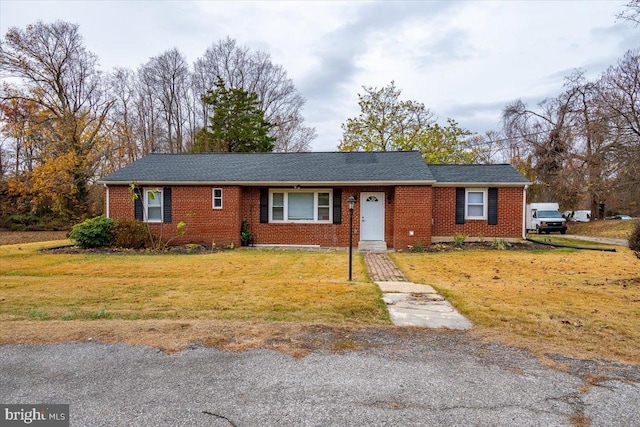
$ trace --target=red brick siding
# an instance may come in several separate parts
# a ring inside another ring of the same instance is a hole
[[[223,245],[240,245],[240,230],[242,219],[248,219],[256,244],[293,244],[316,245],[331,247],[347,247],[349,239],[348,229],[349,217],[347,198],[354,194],[358,200],[354,209],[354,245],[358,244],[360,233],[360,193],[365,192],[385,192],[385,239],[389,248],[400,249],[418,244],[430,245],[432,236],[447,237],[462,234],[472,237],[494,238],[517,238],[521,237],[523,188],[499,188],[498,225],[491,226],[485,221],[468,220],[462,225],[455,225],[455,188],[419,186],[342,187],[342,224],[260,224],[260,191],[259,187],[216,186],[223,189],[223,209],[212,209],[212,186],[173,186],[172,191],[172,224],[151,224],[157,234],[161,229],[165,239],[175,236],[176,226],[181,220],[187,223],[185,235],[173,241],[180,244],[188,242]],[[109,186],[109,213],[111,218],[134,218],[134,204],[127,186]],[[413,230],[413,236],[408,235]]]
[[[172,243],[180,244],[185,243],[198,243],[210,245],[214,242],[219,246],[225,246],[231,244],[240,245],[240,229],[241,225],[240,206],[241,187],[236,186],[172,186],[172,223],[150,224],[153,231],[158,234],[162,234],[163,239],[166,240],[175,237],[178,223],[183,221],[187,224],[184,235],[172,240]],[[127,187],[109,187],[109,214],[111,218],[134,218],[134,203]],[[223,209],[212,209],[212,188],[223,188]]]
[[[128,186],[109,186],[105,193],[108,191],[108,199],[105,194],[105,200],[108,200],[109,205],[108,212],[110,218],[117,219],[134,219],[134,203]]]
[[[419,244],[428,246],[431,242],[431,237],[432,187],[422,186],[397,186],[395,189],[393,209],[395,229],[392,246],[396,249],[400,249]],[[413,237],[409,234],[413,231]]]
[[[347,247],[349,242],[349,213],[347,199],[353,194],[357,199],[353,214],[353,243],[356,247],[359,240],[360,192],[384,192],[386,200],[393,187],[333,187],[342,189],[342,224],[282,224],[260,223],[260,188],[254,187],[244,187],[242,191],[242,218],[246,219],[251,225],[251,232],[254,236],[254,243],[261,244],[319,245],[329,247]],[[393,211],[385,200],[385,238],[390,246],[393,240]]]
[[[519,187],[502,187],[498,189],[498,225],[488,225],[487,220],[466,220],[464,224],[455,224],[455,203],[456,187],[434,187],[433,192],[433,214],[434,222],[432,236],[451,238],[458,234],[474,238],[520,238],[522,234],[523,189]]]

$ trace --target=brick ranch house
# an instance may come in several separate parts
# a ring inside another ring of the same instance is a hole
[[[468,239],[494,239],[517,240],[523,237],[527,180],[510,165],[426,165],[419,151],[405,152],[218,153],[210,154],[151,154],[99,180],[105,187],[105,216],[116,219],[135,218],[150,223],[153,229],[167,237],[175,235],[177,223],[184,221],[187,225],[184,233],[176,242],[240,246],[242,222],[247,221],[255,245],[304,245],[326,247],[346,247],[349,243],[349,212],[347,200],[351,195],[356,198],[353,214],[353,240],[361,249],[376,248],[403,249],[417,244],[428,245],[434,242],[450,241],[459,233]],[[129,188],[133,183],[139,196],[135,201]]]

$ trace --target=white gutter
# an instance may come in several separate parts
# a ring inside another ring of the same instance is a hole
[[[526,239],[526,193],[528,186],[527,184],[523,189],[523,198],[522,219],[522,236],[523,240]]]
[[[432,185],[435,187],[462,187],[471,188],[476,187],[480,188],[491,187],[525,187],[531,184],[530,182],[437,182]]]
[[[109,188],[106,183],[105,185],[104,183],[105,190],[106,188],[105,201],[105,216],[108,218],[110,218],[110,199]]]

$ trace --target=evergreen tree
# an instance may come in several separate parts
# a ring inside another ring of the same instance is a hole
[[[212,106],[213,112],[209,126],[198,132],[193,150],[195,152],[269,152],[273,150],[275,138],[269,136],[269,132],[273,125],[264,119],[264,112],[260,107],[257,94],[248,92],[241,88],[227,88],[223,80],[219,76],[215,89],[202,97],[203,102]]]

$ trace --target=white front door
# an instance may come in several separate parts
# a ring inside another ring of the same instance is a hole
[[[361,233],[360,240],[365,241],[384,241],[384,193],[380,192],[370,193],[360,193],[360,205],[361,219],[360,223]]]

